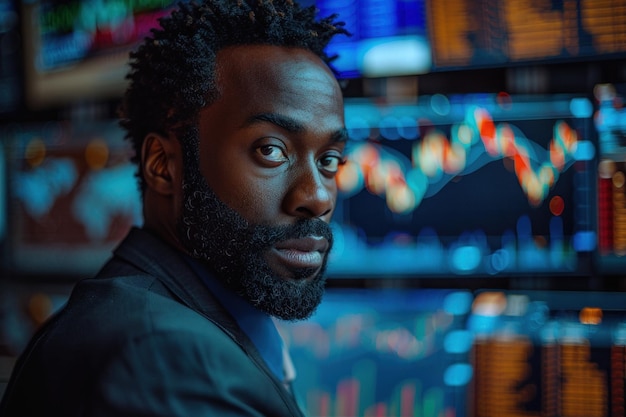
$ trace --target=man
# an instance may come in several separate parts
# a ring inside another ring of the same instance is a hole
[[[282,344],[270,316],[290,320],[309,317],[323,297],[323,274],[333,238],[328,225],[336,200],[335,175],[340,165],[345,141],[342,94],[323,50],[333,35],[346,32],[332,17],[316,21],[314,9],[302,9],[290,0],[210,0],[198,5],[182,5],[131,56],[130,84],[122,105],[122,123],[134,145],[144,205],[144,227],[132,230],[97,276],[78,283],[66,307],[40,330],[18,362],[0,408],[1,416],[298,416],[302,414],[289,388],[289,372],[285,372]]]

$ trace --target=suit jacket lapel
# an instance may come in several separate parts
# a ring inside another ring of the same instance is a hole
[[[127,237],[114,252],[116,256],[155,277],[185,305],[203,315],[225,331],[274,381],[282,387],[282,382],[277,379],[247,335],[243,332],[234,319],[208,289],[184,259],[178,251],[143,229],[133,228]]]

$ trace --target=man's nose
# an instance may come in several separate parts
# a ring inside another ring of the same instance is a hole
[[[285,209],[290,215],[298,217],[317,218],[322,218],[332,213],[334,207],[336,196],[336,184],[334,178],[325,176],[316,165],[314,160],[303,165],[294,173],[288,192],[284,200]]]

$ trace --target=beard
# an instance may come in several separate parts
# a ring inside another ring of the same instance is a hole
[[[241,296],[257,308],[271,315],[284,320],[299,320],[309,318],[323,299],[325,282],[324,274],[333,238],[330,226],[320,219],[303,219],[292,225],[277,226],[252,224],[219,199],[200,172],[199,167],[197,130],[193,129],[181,141],[184,153],[183,206],[177,225],[178,237],[191,256],[204,262],[212,270],[223,285]],[[271,268],[264,256],[276,243],[288,239],[304,238],[310,236],[322,236],[330,243],[321,268],[290,268],[290,276],[281,276]]]

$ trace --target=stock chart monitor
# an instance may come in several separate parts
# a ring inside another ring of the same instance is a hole
[[[327,53],[331,56],[338,56],[331,64],[340,78],[383,77],[422,74],[431,71],[432,63],[425,4],[425,0],[357,0],[348,2],[340,0],[305,0],[303,4],[315,5],[319,10],[319,16],[338,15],[352,36],[337,36],[328,44]]]
[[[116,1],[38,0],[22,2],[25,71],[26,91],[26,101],[29,108],[36,109],[92,100],[116,99],[121,96],[126,86],[125,76],[128,71],[128,53],[154,28],[158,26],[158,19],[168,14],[176,2],[159,0],[135,1]]]
[[[474,371],[473,380],[469,388],[471,403],[468,407],[472,416],[481,417],[507,416],[512,417],[623,417],[625,410],[626,320],[626,297],[625,293],[585,292],[519,291],[514,292],[485,291],[476,294],[466,327],[474,337],[471,359]]]
[[[456,417],[466,416],[467,390],[472,378],[472,369],[468,361],[473,338],[465,328],[465,322],[471,308],[472,294],[465,291],[435,290],[410,291],[394,290],[334,290],[327,292],[325,299],[313,318],[304,322],[279,322],[279,329],[290,352],[296,371],[294,389],[307,415],[320,417],[343,416],[381,417],[385,416]]]
[[[537,276],[584,275],[589,273],[589,259],[596,246],[594,193],[596,148],[592,102],[584,97],[550,96],[514,97],[502,94],[421,97],[413,103],[387,103],[371,100],[347,100],[346,121],[352,141],[348,149],[347,161],[338,175],[340,197],[333,224],[337,241],[328,266],[331,277],[363,276],[458,277],[531,275]]]
[[[626,89],[608,84],[596,85],[595,96],[598,106],[594,119],[595,124],[598,131],[599,153],[599,159],[597,171],[598,203],[598,239],[597,264],[599,273],[609,275],[622,274],[626,265],[626,109],[624,109],[624,99],[626,95]]]
[[[446,290],[334,289],[329,291],[317,313],[307,322],[278,323],[297,371],[295,385],[302,407],[312,416],[419,417],[622,417],[625,411],[626,321],[626,294],[620,293],[560,291],[517,291],[483,290],[475,292]]]
[[[479,0],[434,0],[427,2],[428,17],[434,68],[441,69],[512,65],[524,63],[539,63],[607,59],[626,56],[626,3],[622,0],[598,0],[590,1],[568,0]]]

